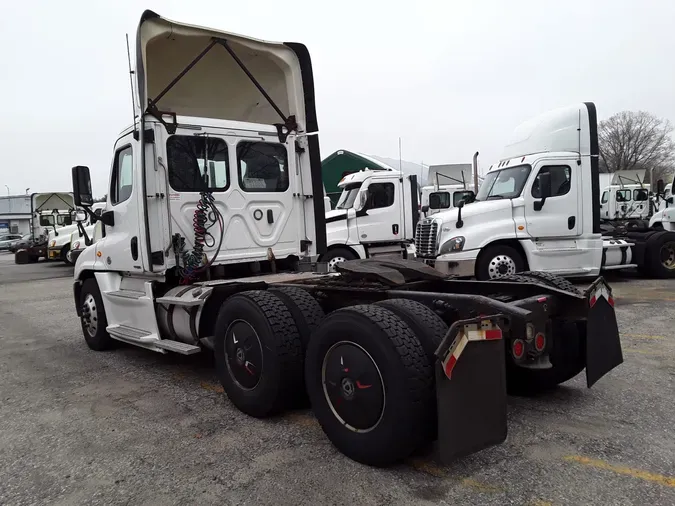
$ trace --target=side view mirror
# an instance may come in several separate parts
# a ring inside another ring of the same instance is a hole
[[[668,197],[666,200],[669,204],[673,204],[675,200],[674,201],[674,197],[670,196],[672,197]]]
[[[86,221],[87,217],[87,213],[83,210],[79,209],[72,213],[73,215],[73,219],[78,223]]]
[[[353,207],[356,212],[366,210],[368,200],[369,196],[367,189],[359,192],[357,199]]]
[[[664,186],[664,181],[661,179],[660,178],[657,182],[656,186],[657,188],[657,194],[663,194],[664,192],[665,184]]]
[[[72,178],[74,201],[75,205],[81,207],[93,205],[93,195],[91,187],[90,171],[88,167],[84,166],[76,166],[72,168]]]
[[[39,219],[39,224],[44,227],[49,227],[53,226],[55,222],[54,220],[55,220],[53,215],[41,215]]]
[[[421,207],[421,211],[426,214],[429,210],[430,209],[429,205],[425,205]]]
[[[551,174],[548,172],[540,172],[537,177],[539,184],[539,191],[541,200],[534,202],[534,211],[540,211],[543,207],[546,199],[551,196],[552,191],[551,182]]]

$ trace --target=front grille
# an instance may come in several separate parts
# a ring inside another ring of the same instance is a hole
[[[416,255],[420,257],[429,258],[436,258],[436,244],[438,228],[438,224],[434,220],[428,219],[423,219],[417,225],[415,239]]]

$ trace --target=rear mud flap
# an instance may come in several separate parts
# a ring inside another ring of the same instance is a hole
[[[587,320],[586,347],[586,369],[587,387],[590,387],[611,370],[621,364],[623,360],[621,345],[611,289],[602,278],[598,278],[586,291],[589,308]]]
[[[460,329],[464,324],[481,320],[467,320],[454,323],[436,353],[438,359],[435,366],[438,421],[438,452],[441,461],[447,464],[459,458],[503,442],[507,435],[507,405],[504,342],[501,338],[476,341],[470,340],[461,351],[461,356],[451,369],[451,379],[447,377],[445,364],[452,349],[453,345],[459,337]]]

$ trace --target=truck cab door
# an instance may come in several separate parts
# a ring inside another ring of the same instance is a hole
[[[104,225],[104,236],[96,243],[97,255],[96,268],[113,271],[130,272],[138,272],[143,270],[142,251],[142,240],[140,226],[143,222],[141,207],[143,195],[140,176],[140,162],[138,154],[138,144],[129,133],[118,140],[115,147],[110,178],[106,209],[103,215],[112,216],[113,225]]]
[[[601,219],[609,219],[610,207],[609,194],[609,190],[604,190],[601,197]]]
[[[403,239],[403,223],[402,218],[403,208],[401,198],[401,184],[397,180],[383,182],[373,181],[364,189],[368,196],[365,207],[357,213],[358,236],[361,243],[386,242],[395,242]]]
[[[528,235],[534,238],[556,238],[573,237],[580,234],[582,218],[580,214],[579,184],[581,167],[572,160],[559,161],[555,160],[541,160],[533,169],[534,177],[530,177],[528,182],[523,191],[525,206],[525,214],[526,228]],[[540,185],[541,175],[545,173],[549,174],[551,183],[551,195],[543,200]]]

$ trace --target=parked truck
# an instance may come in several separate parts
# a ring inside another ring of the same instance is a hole
[[[416,233],[416,255],[426,263],[447,274],[470,276],[483,280],[510,276],[522,271],[535,270],[568,277],[597,276],[602,270],[636,268],[653,277],[675,277],[675,233],[648,227],[632,227],[623,223],[601,229],[601,214],[598,165],[599,156],[596,112],[594,104],[588,103],[555,110],[533,121],[525,123],[515,130],[512,141],[505,149],[501,161],[490,168],[474,202],[420,221]]]
[[[588,387],[623,361],[610,287],[599,277],[583,293],[556,276],[533,273],[490,282],[454,280],[415,260],[356,260],[339,265],[337,273],[323,274],[326,266],[318,260],[327,250],[317,119],[311,61],[304,44],[274,43],[170,21],[148,10],[141,17],[137,34],[135,95],[141,105],[135,123],[123,131],[115,143],[106,209],[97,220],[102,226],[101,238],[81,252],[74,269],[73,297],[86,344],[100,352],[121,341],[159,353],[191,354],[212,350],[224,392],[237,409],[258,418],[289,409],[308,396],[319,423],[332,443],[344,454],[363,463],[381,466],[399,461],[436,438],[442,459],[450,460],[500,442],[506,437],[506,389],[546,390],[586,369]],[[89,169],[82,166],[72,168],[75,201],[93,216]]]
[[[405,257],[413,242],[415,229],[419,216],[417,178],[392,169],[393,170],[363,170],[347,175],[337,185],[342,191],[335,208],[325,215],[327,244],[327,251],[320,256],[320,261],[326,263],[331,271],[335,270],[336,265],[344,261],[377,257],[382,255]]]
[[[15,263],[22,264],[36,262],[41,258],[47,258],[48,240],[50,232],[56,232],[71,225],[72,221],[71,213],[74,209],[73,196],[71,192],[47,192],[43,193],[32,193],[31,198],[31,210],[30,239],[22,240],[15,250]]]

